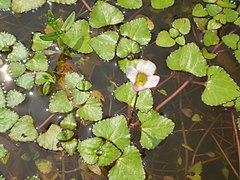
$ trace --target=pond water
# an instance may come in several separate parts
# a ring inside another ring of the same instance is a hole
[[[232,166],[238,173],[238,162],[237,147],[234,134],[230,108],[216,107],[210,107],[204,104],[201,100],[201,93],[205,87],[193,84],[189,84],[183,91],[167,104],[160,109],[160,113],[173,120],[176,125],[174,132],[156,148],[149,151],[143,150],[143,159],[148,178],[156,180],[171,177],[174,179],[186,179],[187,169],[194,163],[201,161],[203,165],[202,179],[225,179],[221,171],[225,166],[229,172],[229,179],[233,180],[237,178],[229,164],[230,161]],[[143,47],[141,56],[154,62],[157,66],[157,74],[161,76],[160,86],[153,90],[155,107],[168,97],[162,94],[157,90],[165,90],[168,96],[172,94],[175,90],[183,84],[185,80],[191,78],[190,74],[177,72],[173,73],[166,65],[166,57],[178,47],[162,48],[157,46],[154,42],[160,30],[169,29],[174,18],[186,17],[190,18],[192,25],[191,33],[187,37],[187,42],[195,41],[202,48],[202,34],[197,28],[193,21],[191,13],[193,7],[199,0],[178,0],[173,7],[163,10],[154,10],[150,7],[149,2],[146,0],[143,7],[138,10],[125,10],[125,19],[129,20],[140,14],[148,16],[154,23],[155,27],[152,33],[152,40],[148,46]],[[48,159],[54,162],[55,170],[52,174],[52,177],[46,177],[46,179],[52,179],[59,174],[64,175],[65,179],[82,179],[81,174],[81,168],[78,153],[73,158],[61,152],[52,152],[44,150],[35,143],[20,143],[11,140],[6,134],[2,133],[0,136],[0,144],[3,144],[10,152],[10,159],[7,165],[0,164],[0,174],[9,179],[23,179],[29,176],[39,175],[33,160],[25,161],[20,157],[25,153],[29,153],[33,156],[39,153],[39,157]],[[92,89],[100,90],[104,97],[104,118],[123,113],[127,113],[127,109],[126,105],[115,100],[113,93],[115,86],[114,84],[119,85],[127,81],[126,77],[119,69],[116,65],[117,59],[107,62],[100,60],[96,54],[84,55],[81,54],[66,62],[75,70],[85,75],[86,79],[91,81],[93,85]],[[78,18],[88,18],[88,11],[80,0],[76,5],[67,6],[65,5],[55,5],[46,4],[42,7],[31,12],[20,14],[15,14],[9,11],[0,12],[0,31],[6,31],[16,36],[16,38],[30,48],[32,33],[37,31],[44,32],[47,15],[47,11],[51,8],[57,18],[60,16],[65,19],[72,11],[76,12]],[[48,118],[50,114],[47,110],[49,97],[45,97],[40,94],[39,89],[35,88],[27,95],[27,99],[24,104],[14,109],[21,115],[29,114],[34,117],[36,126],[42,124],[44,120]],[[240,66],[235,59],[231,50],[222,45],[218,50],[223,50],[217,57],[217,58],[208,63],[222,66],[240,86]],[[81,140],[92,136],[91,131],[91,124],[84,127],[81,123],[79,131],[79,135]],[[57,123],[61,119],[61,115],[55,115],[40,131],[46,130],[52,123]],[[3,82],[3,74],[0,78],[2,85],[7,90],[15,87],[13,82]],[[236,30],[236,26],[229,26],[221,32],[222,34],[235,30],[239,35],[240,29]],[[107,179],[103,176],[99,176],[88,173],[86,177],[89,179]],[[198,114],[201,118],[201,122],[194,122],[191,120],[192,114]],[[58,55],[51,57],[51,66],[54,68],[59,57]],[[87,3],[92,7],[95,2],[92,0]],[[192,150],[188,150],[181,145],[188,145]],[[194,79],[202,81],[207,79],[191,77]],[[139,134],[135,132],[137,140]]]

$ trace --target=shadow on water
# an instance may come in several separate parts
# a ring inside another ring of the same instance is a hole
[[[171,119],[175,122],[176,126],[173,133],[154,150],[144,152],[144,162],[147,173],[150,179],[162,179],[167,176],[173,177],[175,179],[183,179],[188,167],[197,162],[201,161],[203,165],[202,179],[224,179],[222,172],[223,166],[229,170],[229,179],[237,179],[227,161],[228,159],[234,168],[238,169],[237,147],[235,142],[231,118],[231,109],[219,107],[210,107],[205,105],[201,100],[201,95],[203,87],[196,85],[190,84],[177,96],[160,110],[162,114]],[[53,152],[47,151],[41,148],[35,143],[18,143],[11,141],[6,134],[0,134],[0,141],[11,153],[10,160],[7,166],[0,164],[0,174],[4,175],[7,179],[23,179],[29,176],[37,175],[37,170],[32,159],[28,161],[21,160],[21,156],[27,153],[33,154],[38,152],[40,157],[48,159],[55,163],[56,174],[60,173],[64,162],[65,172],[66,179],[81,179],[78,154],[71,158],[59,152]],[[126,77],[119,69],[116,65],[116,60],[109,62],[100,61],[94,53],[87,56],[80,55],[67,62],[77,71],[85,75],[87,79],[91,81],[93,85],[93,89],[99,90],[104,96],[104,118],[127,112],[127,107],[123,104],[116,101],[113,94],[115,85],[119,85],[126,81]],[[149,5],[149,1],[145,1],[144,7],[138,10],[125,11],[126,19],[131,19],[140,14],[146,15],[154,22],[155,27],[152,33],[152,40],[150,44],[142,49],[142,54],[143,58],[149,59],[157,64],[157,72],[161,77],[161,82],[167,79],[171,76],[171,72],[167,67],[165,62],[166,58],[177,46],[170,48],[161,48],[155,45],[154,41],[159,31],[165,29],[169,29],[174,18],[187,17],[193,22],[191,15],[192,7],[199,1],[182,0],[184,1],[177,1],[173,7],[165,10],[153,10]],[[11,12],[0,12],[0,31],[5,31],[15,35],[18,40],[30,47],[32,34],[35,30],[43,32],[46,21],[48,9],[52,9],[56,17],[62,16],[65,20],[72,10],[76,11],[77,18],[88,18],[88,13],[80,0],[76,6],[51,5],[47,4],[35,11],[21,14],[14,14]],[[23,105],[14,109],[21,115],[29,114],[34,117],[36,126],[38,126],[50,115],[47,111],[49,97],[45,97],[40,94],[39,89],[34,88],[31,93],[28,92],[26,100]],[[225,68],[228,73],[240,84],[240,67],[233,56],[232,51],[221,45],[218,50],[223,50],[216,59],[208,63],[219,65]],[[177,73],[158,89],[164,89],[169,96],[191,76],[189,74]],[[202,34],[193,23],[191,34],[187,35],[187,42],[196,41],[200,47],[204,45],[201,42]],[[84,128],[81,123],[79,132],[81,140],[92,136],[91,131],[91,124]],[[155,106],[163,101],[167,97],[155,90],[154,91]],[[189,109],[191,113],[201,116],[201,122],[191,122],[192,115],[186,115],[184,109]],[[7,89],[15,87],[13,82],[3,82],[3,76],[0,77],[2,85]],[[61,115],[57,115],[52,118],[52,122],[59,122]],[[229,29],[224,29],[223,34],[231,31],[233,27],[229,27]],[[93,179],[105,179],[101,177],[88,176]],[[193,150],[188,150],[181,145],[186,145]],[[46,129],[50,124],[48,123],[42,130]],[[88,4],[92,6],[95,0]],[[195,31],[195,37],[193,31]]]

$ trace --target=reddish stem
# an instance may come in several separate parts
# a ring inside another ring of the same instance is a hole
[[[172,99],[186,87],[190,82],[190,80],[186,80],[188,81],[185,81],[183,85],[179,88],[170,96],[155,108],[156,111],[159,111],[160,107],[161,108],[166,104]]]
[[[194,84],[199,85],[206,86],[206,82],[202,82],[194,81],[190,81]]]
[[[92,9],[85,0],[82,0],[83,3],[90,12],[92,11]]]
[[[54,113],[50,115],[42,124],[37,127],[37,129],[41,129],[50,119],[56,115],[56,113]]]

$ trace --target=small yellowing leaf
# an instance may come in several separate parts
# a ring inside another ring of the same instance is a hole
[[[189,108],[182,108],[181,110],[182,112],[185,116],[190,118],[191,116],[192,118],[193,113],[191,109]]]
[[[194,151],[191,147],[186,144],[182,144],[182,148],[183,147],[188,150],[190,151]]]
[[[178,164],[178,165],[182,165],[182,158],[179,156],[177,160]]]
[[[159,93],[165,96],[167,96],[168,95],[166,91],[167,90],[161,89],[157,91],[159,92]]]
[[[208,152],[207,155],[212,158],[214,158],[216,156],[214,152]]]
[[[137,15],[136,18],[144,18],[147,22],[149,30],[153,30],[154,28],[154,24],[152,20],[148,17],[144,15],[140,14],[142,15]]]
[[[195,122],[197,122],[201,121],[201,116],[198,114],[194,114],[192,117],[192,121]]]

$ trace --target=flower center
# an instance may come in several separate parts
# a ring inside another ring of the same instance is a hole
[[[142,73],[138,73],[136,79],[136,84],[135,82],[136,86],[144,86],[147,81],[147,77],[146,74]]]

